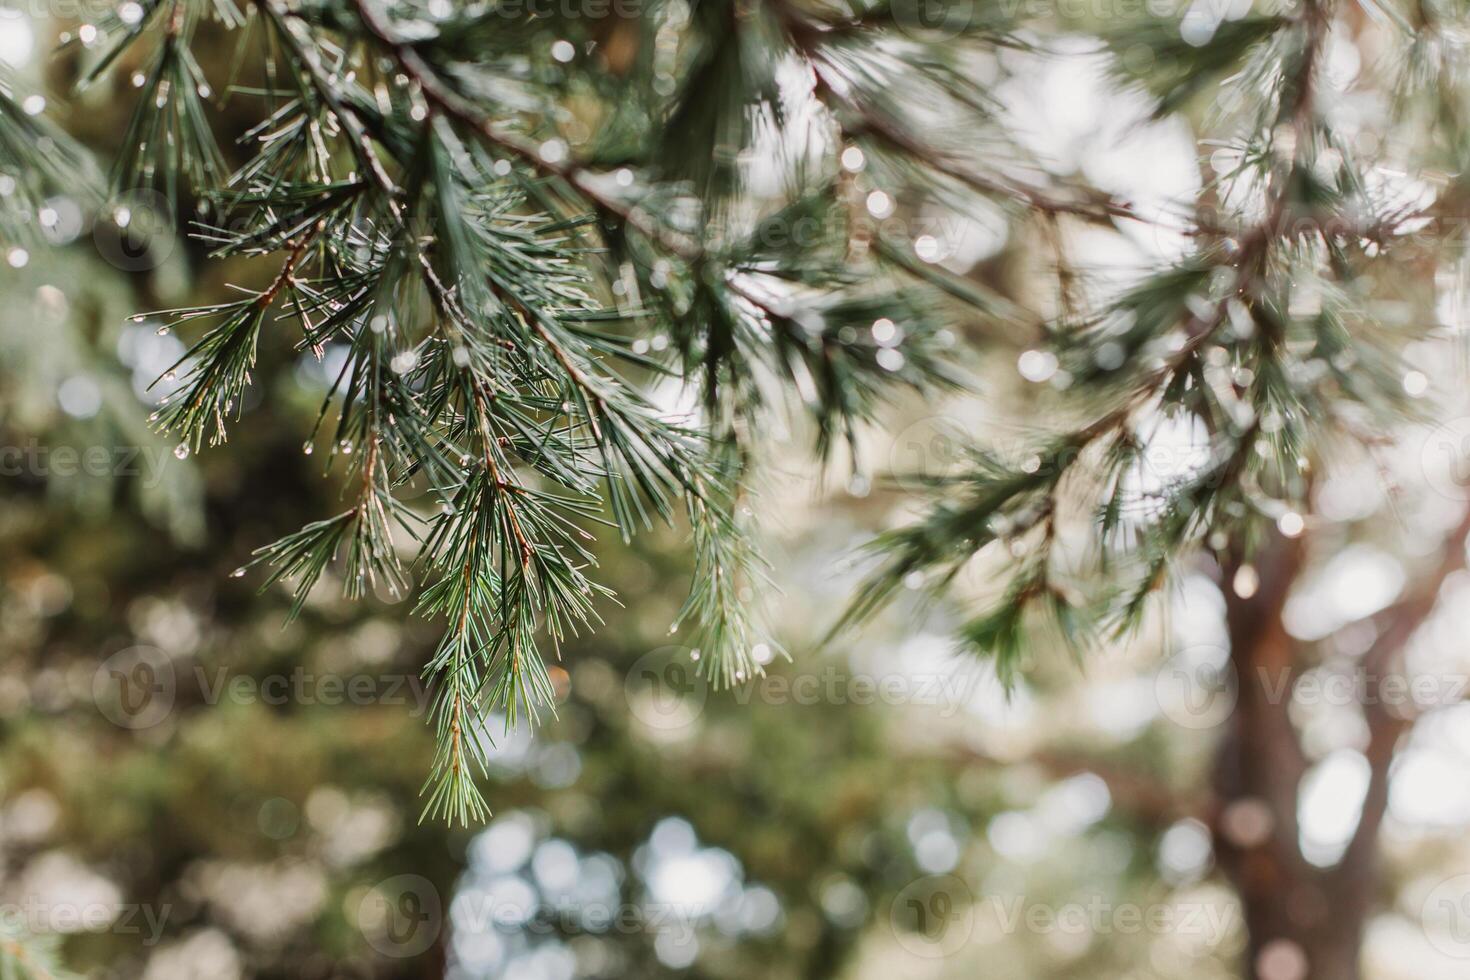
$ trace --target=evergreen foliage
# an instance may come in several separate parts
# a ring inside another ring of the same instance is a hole
[[[425,789],[425,814],[468,823],[487,812],[477,786],[488,714],[531,721],[554,701],[546,662],[612,598],[585,543],[600,525],[627,536],[658,523],[687,523],[698,572],[676,628],[693,632],[703,673],[723,685],[751,677],[764,565],[753,540],[750,469],[774,450],[759,434],[787,408],[807,417],[823,458],[850,446],[884,400],[904,391],[934,394],[965,384],[955,343],[972,325],[1041,331],[1061,424],[1017,460],[976,444],[959,471],[929,478],[930,509],[876,541],[877,565],[843,622],[862,621],[906,586],[939,592],[980,552],[1010,556],[1002,602],[962,627],[962,639],[1014,671],[1035,609],[1075,641],[1134,626],[1175,563],[1201,546],[1237,561],[1274,523],[1298,531],[1312,477],[1335,438],[1366,439],[1405,409],[1398,352],[1413,332],[1384,316],[1398,286],[1375,272],[1448,247],[1450,235],[1404,233],[1455,214],[1459,178],[1411,201],[1373,177],[1381,166],[1406,162],[1464,173],[1461,131],[1432,150],[1408,134],[1370,159],[1336,130],[1322,62],[1337,15],[1330,0],[1313,0],[1216,23],[1205,37],[1150,20],[1117,29],[1117,72],[1169,115],[1210,95],[1209,135],[1230,160],[1190,212],[1159,218],[1047,174],[1011,137],[981,68],[1038,42],[1005,5],[955,8],[931,24],[908,5],[659,0],[605,17],[573,6],[532,18],[503,4],[362,0],[147,0],[120,4],[81,45],[83,84],[95,83],[134,45],[150,51],[113,183],[199,203],[195,235],[221,257],[274,255],[274,274],[229,304],[169,311],[167,321],[191,342],[155,420],[185,455],[224,442],[242,410],[262,331],[295,330],[300,350],[344,355],[315,440],[352,487],[343,509],[261,548],[253,563],[295,584],[295,608],[337,559],[350,592],[409,589],[404,542],[417,542],[418,610],[446,626],[426,673],[436,686],[439,751]],[[984,199],[1053,229],[1066,223],[1183,228],[1188,253],[1102,303],[1065,293],[1056,316],[1033,317],[989,286],[920,260],[884,217],[970,209]],[[1386,87],[1452,123],[1463,114],[1449,12],[1426,2],[1411,16],[1377,5],[1401,45]],[[22,194],[5,196],[8,238],[41,188],[88,166],[59,136],[38,153],[41,121],[9,92],[0,104],[0,151]],[[191,51],[201,32],[232,31],[265,82],[214,92]],[[1198,434],[1205,462],[1159,477],[1146,461],[1153,431],[1166,420]],[[260,106],[233,173],[211,127],[209,103],[226,96]],[[669,380],[693,394],[682,408],[666,405]],[[1125,54],[1141,44],[1153,54],[1145,70]]]
[[[627,535],[658,522],[688,521],[699,573],[681,614],[702,654],[699,668],[720,685],[751,677],[763,563],[751,539],[745,474],[756,452],[747,435],[762,414],[792,399],[813,417],[822,453],[850,440],[890,390],[958,384],[945,355],[952,302],[877,246],[854,256],[851,174],[834,164],[852,119],[885,167],[929,167],[890,117],[888,72],[978,115],[983,102],[931,46],[901,39],[884,11],[870,25],[776,6],[752,15],[730,3],[658,4],[633,16],[518,19],[491,5],[257,2],[244,7],[168,0],[119,6],[83,46],[82,84],[96,83],[132,44],[151,49],[113,180],[116,188],[155,187],[171,201],[202,201],[196,234],[218,256],[278,255],[277,274],[232,303],[158,313],[192,344],[165,378],[178,383],[153,418],[185,455],[224,442],[241,413],[263,330],[296,329],[301,350],[346,352],[319,423],[354,489],[344,510],[262,547],[252,563],[295,585],[295,612],[333,560],[341,560],[348,593],[408,587],[399,545],[414,538],[423,575],[418,610],[448,625],[427,672],[440,694],[434,716],[441,747],[426,789],[426,814],[467,822],[487,812],[476,785],[488,712],[504,712],[512,725],[552,707],[548,662],[565,636],[592,627],[611,591],[597,581],[587,542],[599,524]],[[205,108],[214,95],[191,50],[201,30],[238,30],[242,60],[261,58],[269,84],[222,93],[259,102],[261,123],[244,138],[251,158],[228,174]],[[824,117],[796,124],[777,77],[792,56],[823,77]],[[695,384],[698,398],[684,410],[655,403],[650,388],[669,375]],[[873,322],[903,323],[904,351],[874,338]],[[560,105],[588,99],[596,137]],[[896,59],[889,39],[934,56]],[[625,84],[635,70],[653,85]]]
[[[58,956],[60,937],[47,934],[32,936],[7,916],[5,921],[0,921],[0,980],[71,980],[75,975],[61,965]]]

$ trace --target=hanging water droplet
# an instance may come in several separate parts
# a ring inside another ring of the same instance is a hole
[[[690,657],[692,661],[699,661],[701,656],[701,650],[696,649],[691,652]]]
[[[188,456],[190,451],[187,444],[182,442],[176,446],[173,452],[174,456],[179,459],[184,459]]]
[[[1237,596],[1243,599],[1250,599],[1256,594],[1260,583],[1259,575],[1256,569],[1250,564],[1242,564],[1237,569],[1233,578],[1232,586]]]
[[[445,515],[452,515],[455,511],[454,505],[448,501],[443,501],[439,510]]]
[[[677,632],[680,626],[680,623],[676,621],[670,627],[668,631],[669,634],[673,634]]]
[[[230,577],[235,578],[242,578],[246,573],[246,569],[243,567],[239,567],[232,572]]]
[[[303,443],[302,448],[303,455],[311,455],[314,451],[314,445],[309,441]]]
[[[339,444],[338,448],[341,453],[346,454],[351,454],[353,450],[353,442],[349,439],[343,439]]]
[[[162,380],[166,382],[172,382],[176,380],[176,372],[172,370],[168,371],[162,376]]]
[[[166,324],[157,328],[156,333],[159,336],[163,336],[167,335],[169,331],[169,328]]]
[[[469,467],[472,458],[467,454],[460,455],[459,462],[462,467]]]

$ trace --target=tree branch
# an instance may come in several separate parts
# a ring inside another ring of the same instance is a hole
[[[1364,753],[1370,765],[1370,778],[1357,828],[1333,874],[1341,882],[1361,901],[1368,901],[1371,861],[1387,806],[1392,763],[1402,736],[1414,721],[1410,713],[1396,714],[1380,695],[1386,673],[1396,668],[1406,646],[1438,606],[1439,595],[1449,577],[1467,567],[1467,540],[1470,536],[1470,507],[1446,538],[1437,565],[1419,581],[1412,592],[1378,617],[1387,624],[1361,660],[1365,678],[1363,713],[1369,729],[1369,741]]]

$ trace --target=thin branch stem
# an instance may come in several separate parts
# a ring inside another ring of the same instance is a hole
[[[425,97],[448,115],[473,129],[488,142],[517,157],[544,174],[559,178],[574,188],[605,214],[632,226],[670,252],[689,262],[699,261],[704,250],[689,237],[666,228],[654,221],[647,211],[635,206],[631,207],[595,186],[592,174],[580,165],[549,160],[541,150],[526,141],[499,131],[492,120],[478,111],[448,85],[411,45],[398,40],[371,0],[356,0],[356,7],[364,25],[391,53],[404,72],[418,84]]]

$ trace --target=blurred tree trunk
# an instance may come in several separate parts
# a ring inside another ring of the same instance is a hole
[[[1241,566],[1227,566],[1224,575],[1231,663],[1237,688],[1237,703],[1217,753],[1214,778],[1218,806],[1214,836],[1218,861],[1238,892],[1248,939],[1244,976],[1259,977],[1263,954],[1289,955],[1317,945],[1310,937],[1326,903],[1312,870],[1298,848],[1297,789],[1308,765],[1288,717],[1289,686],[1295,675],[1295,647],[1280,618],[1290,586],[1302,568],[1303,548],[1300,540],[1277,539],[1257,556],[1258,589],[1244,598],[1232,588]]]
[[[1276,537],[1254,556],[1259,588],[1243,598],[1232,587],[1241,565],[1232,563],[1223,570],[1231,662],[1237,687],[1237,703],[1217,752],[1214,775],[1214,839],[1219,864],[1238,892],[1248,939],[1241,974],[1249,980],[1354,980],[1360,976],[1360,943],[1379,888],[1378,834],[1388,802],[1389,772],[1397,747],[1413,721],[1412,706],[1392,704],[1378,694],[1385,677],[1401,669],[1400,658],[1408,641],[1433,611],[1446,578],[1466,565],[1465,543],[1470,526],[1470,511],[1447,537],[1436,567],[1428,570],[1397,603],[1375,618],[1379,635],[1361,660],[1363,711],[1370,736],[1363,750],[1371,771],[1359,823],[1339,862],[1325,869],[1309,863],[1301,852],[1297,810],[1299,788],[1310,765],[1290,717],[1293,684],[1309,664],[1304,647],[1286,631],[1281,615],[1292,585],[1304,567],[1304,541]]]

